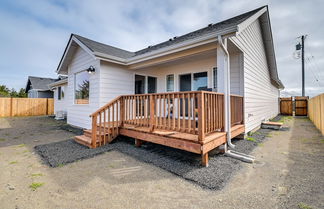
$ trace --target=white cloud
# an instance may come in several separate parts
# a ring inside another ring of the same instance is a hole
[[[76,33],[114,46],[133,51],[167,40],[172,37],[181,35],[203,27],[210,23],[214,23],[264,5],[269,4],[273,34],[275,45],[279,74],[286,87],[286,92],[300,93],[301,77],[300,60],[295,60],[292,55],[296,38],[302,34],[309,34],[306,43],[308,55],[316,57],[308,65],[306,69],[306,79],[307,93],[318,93],[324,91],[320,86],[324,86],[324,45],[323,36],[324,28],[320,27],[324,20],[323,10],[324,2],[320,0],[294,2],[293,0],[282,1],[278,0],[273,1],[237,0],[219,0],[211,1],[207,0],[159,1],[137,1],[125,0],[115,1],[95,0],[91,1],[83,0],[58,1],[50,0],[41,0],[27,1],[19,0],[14,2],[9,0],[0,2],[0,42],[1,48],[0,57],[0,82],[12,87],[19,88],[24,86],[28,75],[55,77],[54,73],[69,37],[70,33]],[[315,82],[317,77],[321,82]]]

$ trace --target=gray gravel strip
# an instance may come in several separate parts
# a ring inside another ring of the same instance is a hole
[[[90,149],[84,146],[77,143],[72,139],[64,140],[65,141],[56,142],[48,144],[40,145],[34,147],[35,151],[39,154],[43,161],[51,167],[56,167],[70,163],[80,160],[90,158],[103,153],[109,151],[114,148],[108,145],[100,147],[96,149]]]
[[[209,167],[201,167],[201,156],[196,154],[151,143],[144,143],[140,148],[134,147],[134,139],[120,136],[116,139],[114,143],[110,144],[94,149],[90,149],[75,142],[72,139],[60,142],[36,146],[35,149],[37,153],[41,156],[44,161],[52,167],[56,167],[60,165],[70,163],[78,160],[90,158],[99,154],[112,150],[116,150],[133,157],[141,161],[149,163],[196,183],[202,187],[214,190],[222,189],[234,173],[235,174],[241,167],[243,162],[220,154],[210,154]],[[252,140],[233,140],[233,142],[236,146],[234,150],[248,154],[257,146],[266,140],[268,135],[272,131],[267,129],[260,129],[251,136]]]

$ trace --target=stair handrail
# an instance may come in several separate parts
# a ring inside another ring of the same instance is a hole
[[[96,115],[113,104],[117,101],[123,97],[123,95],[121,95],[112,100],[108,103],[103,106],[93,113],[88,116],[90,117],[94,116]]]

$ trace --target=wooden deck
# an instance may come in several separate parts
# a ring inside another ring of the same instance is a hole
[[[92,130],[84,130],[84,135],[75,137],[75,141],[91,148],[95,148],[109,143],[119,135],[127,136],[135,139],[136,146],[140,146],[143,141],[155,143],[195,153],[202,155],[202,164],[208,166],[208,152],[226,142],[226,134],[224,131],[224,118],[223,95],[218,93],[212,92],[196,91],[198,92],[177,92],[157,94],[132,95],[120,96],[91,115],[92,119]],[[232,139],[245,131],[243,120],[243,97],[231,95],[231,119],[232,123],[231,134]]]

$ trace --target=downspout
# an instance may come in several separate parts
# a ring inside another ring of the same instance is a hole
[[[226,47],[223,42],[222,39],[221,35],[218,35],[218,42],[225,54],[227,58],[226,67],[224,70],[224,106],[225,126],[224,128],[226,133],[227,139],[227,143],[229,147],[234,148],[235,146],[236,145],[232,144],[231,137],[231,117],[230,98],[230,57]],[[225,145],[225,151],[227,151],[227,147]]]
[[[224,108],[225,114],[224,112],[225,120],[225,126],[224,128],[226,133],[227,139],[227,145],[231,148],[233,149],[236,145],[232,144],[231,137],[231,118],[230,97],[230,57],[227,48],[224,44],[222,40],[222,38],[219,34],[218,38],[218,42],[225,54],[227,58],[227,64],[225,69],[224,70]],[[226,144],[225,145],[225,155],[248,163],[252,163],[255,161],[255,157],[253,156],[242,153],[232,150],[228,150]]]

